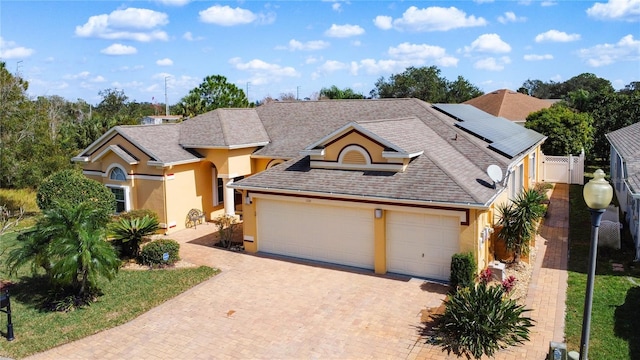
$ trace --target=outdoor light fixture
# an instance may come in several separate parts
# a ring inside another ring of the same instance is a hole
[[[591,214],[591,225],[592,223],[588,276],[586,290],[581,339],[580,346],[580,360],[588,360],[588,352],[590,328],[594,281],[596,264],[598,236],[598,232],[601,219],[612,199],[613,195],[613,190],[610,184],[604,179],[605,173],[599,168],[594,174],[594,178],[585,185],[583,191],[583,196]]]
[[[375,218],[379,219],[382,218],[382,209],[375,209]]]
[[[245,203],[246,205],[250,205],[252,202],[251,198],[248,192],[245,198]]]

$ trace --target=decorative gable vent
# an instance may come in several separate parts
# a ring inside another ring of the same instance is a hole
[[[342,152],[339,158],[339,163],[353,165],[366,165],[371,163],[369,156],[364,149],[358,146],[352,145],[342,150]]]

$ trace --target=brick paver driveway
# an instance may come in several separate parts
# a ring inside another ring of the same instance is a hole
[[[181,255],[189,261],[221,268],[222,273],[126,324],[37,355],[33,359],[146,359],[242,359],[265,358],[271,359],[332,358],[350,359],[385,358],[403,359],[414,355],[420,350],[422,343],[418,336],[421,309],[440,305],[446,290],[443,286],[407,279],[394,279],[266,258],[220,250],[179,240],[182,244]],[[209,231],[214,227],[200,226],[196,231]]]

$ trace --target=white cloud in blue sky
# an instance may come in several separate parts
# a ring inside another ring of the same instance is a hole
[[[93,103],[99,100],[98,91],[110,88],[122,89],[130,99],[141,101],[164,98],[165,80],[170,103],[174,103],[209,75],[221,75],[247,92],[251,101],[287,93],[300,93],[300,97],[311,97],[323,87],[349,87],[366,95],[374,88],[377,80],[403,71],[409,66],[437,66],[444,77],[453,81],[460,75],[486,92],[502,88],[517,89],[528,79],[563,81],[585,72],[594,73],[620,87],[640,79],[640,0],[558,1],[501,1],[481,0],[452,2],[420,1],[260,1],[210,2],[183,0],[157,0],[124,2],[100,1],[51,1],[2,1],[0,49],[0,61],[7,62],[7,69],[18,69],[29,82],[31,95],[58,95],[74,100],[81,98]]]

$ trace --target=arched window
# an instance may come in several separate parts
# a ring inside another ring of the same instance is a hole
[[[355,145],[350,145],[343,148],[339,156],[338,162],[341,164],[350,165],[371,165],[371,160],[370,156],[367,151],[363,148],[359,146]]]
[[[274,159],[276,160],[271,160],[268,164],[266,168],[266,169],[270,169],[270,168],[285,162],[281,159]]]
[[[109,179],[119,181],[125,181],[126,179],[126,175],[124,171],[120,168],[119,167],[115,167],[110,171],[109,175]]]

